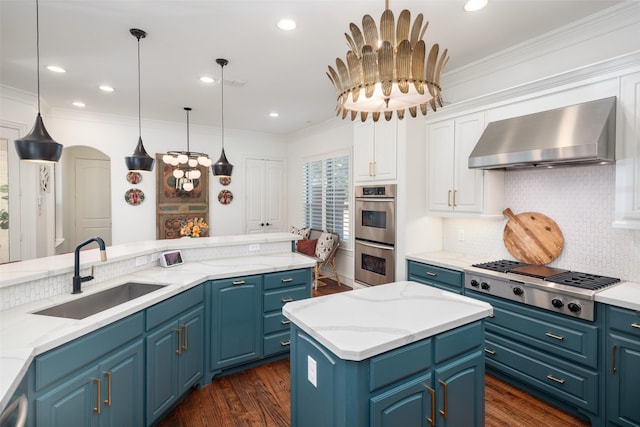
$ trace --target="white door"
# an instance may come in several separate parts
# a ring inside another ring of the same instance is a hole
[[[246,170],[247,197],[246,210],[246,233],[280,232],[284,230],[284,211],[286,204],[284,188],[285,178],[285,169],[284,162],[279,160],[247,159]]]
[[[106,245],[111,245],[111,219],[110,160],[75,158],[75,241],[73,246],[91,237],[102,237]]]

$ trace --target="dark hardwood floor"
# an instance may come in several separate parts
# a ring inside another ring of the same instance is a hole
[[[282,360],[215,379],[211,384],[199,390],[194,390],[170,413],[157,425],[161,427],[289,427],[290,412],[289,401],[289,359]],[[590,424],[497,378],[487,374],[485,380],[486,385],[485,394],[486,427],[586,427]],[[312,292],[314,297],[352,290],[343,284],[340,288],[334,281],[326,280],[327,286],[322,286]]]

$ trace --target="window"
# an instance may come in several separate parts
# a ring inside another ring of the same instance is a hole
[[[349,166],[350,160],[348,154],[338,154],[334,153],[325,157],[307,161],[303,165],[303,207],[304,211],[303,218],[305,227],[321,229],[338,233],[342,243],[346,246],[350,240],[349,191],[350,184],[349,175]]]

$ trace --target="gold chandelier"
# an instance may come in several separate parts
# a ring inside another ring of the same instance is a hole
[[[337,115],[341,115],[343,120],[348,114],[353,122],[360,112],[361,121],[366,121],[368,114],[372,113],[373,120],[377,122],[383,112],[386,120],[391,120],[394,110],[399,119],[403,119],[407,108],[412,117],[416,117],[418,110],[426,117],[429,106],[433,111],[443,106],[440,82],[442,72],[449,59],[446,48],[438,59],[439,45],[434,43],[427,56],[426,45],[423,38],[428,26],[428,21],[423,25],[423,14],[418,14],[412,26],[410,11],[404,10],[400,13],[397,24],[386,0],[385,9],[380,20],[380,33],[371,15],[363,16],[362,31],[354,23],[350,24],[351,35],[344,33],[350,48],[346,55],[346,63],[339,58],[336,59],[336,70],[330,66],[327,74],[337,91]]]

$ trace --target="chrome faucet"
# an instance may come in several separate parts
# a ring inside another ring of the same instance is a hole
[[[93,276],[94,270],[94,265],[91,269],[91,274],[88,276],[81,277],[79,270],[80,249],[85,246],[94,241],[98,243],[100,249],[101,261],[105,262],[107,259],[105,244],[102,238],[98,237],[94,237],[86,240],[77,245],[75,249],[74,267],[73,286],[72,294],[82,293],[81,287],[81,283],[87,281],[91,280],[95,277]]]

